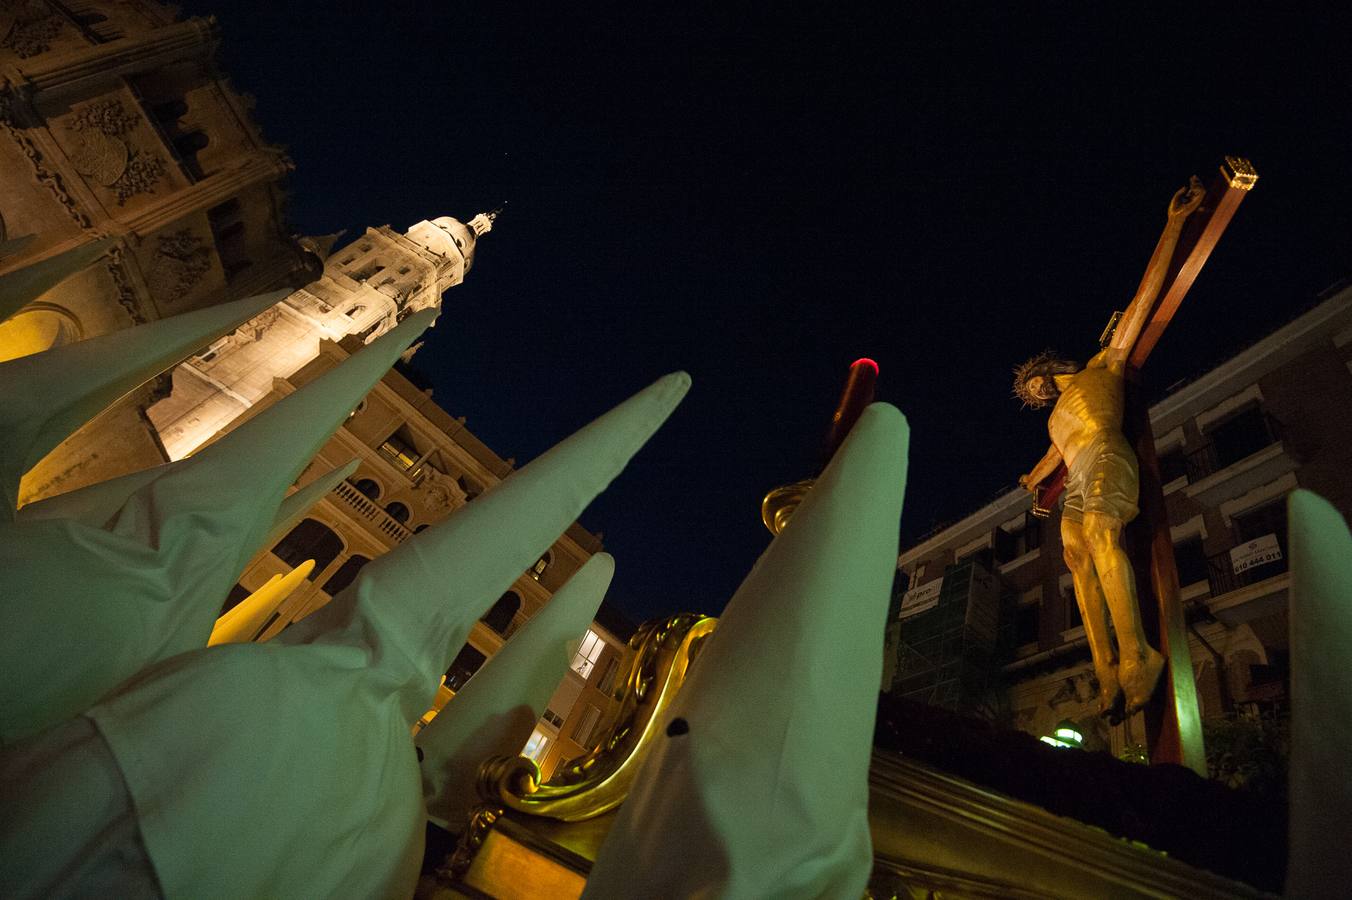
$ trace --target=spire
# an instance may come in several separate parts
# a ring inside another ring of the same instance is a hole
[[[1306,490],[1294,490],[1288,498],[1289,542],[1292,578],[1289,601],[1291,722],[1289,776],[1289,857],[1284,895],[1295,897],[1341,897],[1352,880],[1352,859],[1346,851],[1347,822],[1352,813],[1352,692],[1347,663],[1347,649],[1352,643],[1352,535],[1345,520],[1329,502]]]
[[[203,309],[0,363],[0,492],[13,518],[21,476],[74,431],[132,390],[281,300],[289,291],[284,290]]]
[[[894,407],[874,403],[866,409],[810,492],[737,590],[668,713],[664,738],[647,757],[601,848],[586,885],[583,897],[683,896],[860,898],[873,862],[868,824],[868,771],[882,663],[884,628],[898,545],[898,525],[905,485],[908,427]]]
[[[0,532],[0,571],[6,572],[6,590],[0,593],[0,658],[12,663],[0,687],[0,744],[17,739],[80,711],[152,662],[205,645],[224,597],[273,524],[286,490],[359,401],[389,369],[401,351],[431,323],[436,313],[425,309],[339,365],[137,490],[100,530],[62,519],[27,523]]]
[[[591,557],[530,621],[493,655],[415,739],[422,753],[424,796],[431,820],[458,832],[476,801],[477,765],[490,756],[514,757],[521,751],[559,682],[564,677],[577,641],[595,617],[614,572],[614,559],[602,552]]]

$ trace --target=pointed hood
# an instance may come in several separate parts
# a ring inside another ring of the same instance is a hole
[[[111,238],[102,238],[10,272],[0,275],[0,321],[7,319],[26,305],[38,299],[49,290],[67,278],[83,270],[106,253],[112,243]],[[31,235],[4,242],[0,250],[0,257],[19,251],[32,239]]]
[[[591,424],[466,507],[367,565],[355,584],[319,610],[265,643],[230,644],[181,653],[144,670],[87,712],[110,747],[138,813],[140,835],[165,896],[412,896],[422,858],[426,811],[409,725],[429,707],[440,677],[476,619],[564,530],[667,416],[689,384],[684,374],[668,377]]]
[[[275,575],[259,589],[246,597],[224,615],[218,618],[206,646],[251,641],[272,615],[295,589],[301,585],[314,569],[315,561],[309,558],[284,575]]]
[[[908,435],[905,419],[890,405],[870,405],[782,533],[772,542],[729,603],[669,713],[665,737],[646,760],[601,849],[586,886],[585,897],[682,896],[859,898],[873,862],[867,818],[867,779],[882,662],[884,629],[898,545],[898,528],[905,483]]]
[[[1291,725],[1289,775],[1289,851],[1285,895],[1293,897],[1343,897],[1352,881],[1352,855],[1347,854],[1347,824],[1352,815],[1352,678],[1348,674],[1347,649],[1352,643],[1352,539],[1346,521],[1330,503],[1308,490],[1295,490],[1288,499],[1289,542],[1292,577],[1289,606],[1291,674]]]
[[[289,292],[279,291],[176,316],[0,363],[0,492],[13,516],[21,476],[78,428],[131,391],[282,299]]]
[[[277,639],[290,644],[318,640],[373,644],[374,666],[403,685],[400,696],[410,723],[431,706],[440,677],[476,622],[530,565],[539,558],[619,472],[665,420],[689,388],[689,376],[682,371],[663,378],[572,435],[468,505],[365,566],[352,584],[324,607],[284,631]]]
[[[268,408],[134,493],[101,530],[63,519],[0,526],[0,571],[7,572],[7,590],[0,593],[0,661],[0,743],[14,740],[79,711],[148,664],[206,644],[224,597],[273,525],[286,490],[349,413],[436,315],[431,309],[417,314],[333,369]]]
[[[15,519],[20,523],[59,519],[73,520],[90,527],[102,528],[138,490],[172,471],[183,468],[189,460],[185,459],[122,476],[28,504],[19,509]],[[261,541],[257,549],[272,546],[290,531],[321,498],[354,472],[359,464],[356,458],[318,478],[285,498],[280,505],[268,535]]]
[[[415,739],[423,754],[422,766],[424,793],[430,819],[454,832],[464,826],[471,806],[478,802],[475,787],[478,765],[489,756],[515,756],[521,751],[555,689],[566,675],[574,647],[595,617],[614,572],[614,560],[608,553],[595,554],[499,652],[492,656]]]

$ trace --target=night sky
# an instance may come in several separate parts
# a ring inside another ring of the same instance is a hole
[[[618,559],[611,600],[634,621],[678,610],[719,611],[769,539],[757,512],[767,489],[811,474],[849,362],[864,354],[880,362],[879,398],[900,406],[913,427],[903,546],[939,522],[960,518],[1012,484],[1046,449],[1045,418],[1010,399],[1010,367],[1047,346],[1087,359],[1111,311],[1126,308],[1163,224],[1167,199],[1195,173],[1208,180],[1226,153],[1250,157],[1261,176],[1150,362],[1148,379],[1155,390],[1200,373],[1308,307],[1322,290],[1352,273],[1349,20],[1242,14],[1232,5],[1181,17],[1143,19],[1138,4],[1109,18],[1094,4],[1008,4],[1003,12],[955,4],[896,4],[866,12],[825,4],[734,13],[666,3],[659,12],[570,4],[409,3],[378,6],[190,0],[187,14],[216,14],[223,30],[222,66],[240,90],[255,94],[263,133],[295,159],[287,214],[299,232],[316,234],[388,223],[401,231],[420,219],[509,205],[415,361],[441,404],[502,455],[525,462],[664,372],[684,367],[695,379],[687,401],[583,519]]]

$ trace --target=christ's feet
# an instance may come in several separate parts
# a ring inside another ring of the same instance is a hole
[[[1114,663],[1100,668],[1096,667],[1096,677],[1099,687],[1099,715],[1114,721],[1120,718],[1123,700],[1119,676],[1118,666]]]
[[[1143,708],[1153,695],[1165,664],[1164,658],[1152,648],[1146,646],[1143,658],[1122,659],[1119,666],[1119,675],[1125,695],[1127,715],[1131,715]]]

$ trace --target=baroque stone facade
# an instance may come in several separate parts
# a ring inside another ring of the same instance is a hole
[[[181,312],[311,280],[323,263],[289,234],[282,215],[279,183],[292,166],[282,152],[266,143],[248,114],[249,101],[231,88],[213,62],[218,36],[214,22],[193,18],[177,22],[174,10],[150,0],[83,0],[73,3],[23,0],[0,5],[0,220],[10,244],[0,252],[1,273],[108,235],[116,241],[103,260],[0,326],[0,359],[11,358],[75,339],[92,337]],[[168,388],[167,380],[138,391],[60,447],[27,476],[21,493],[26,502],[166,460],[144,410]]]

